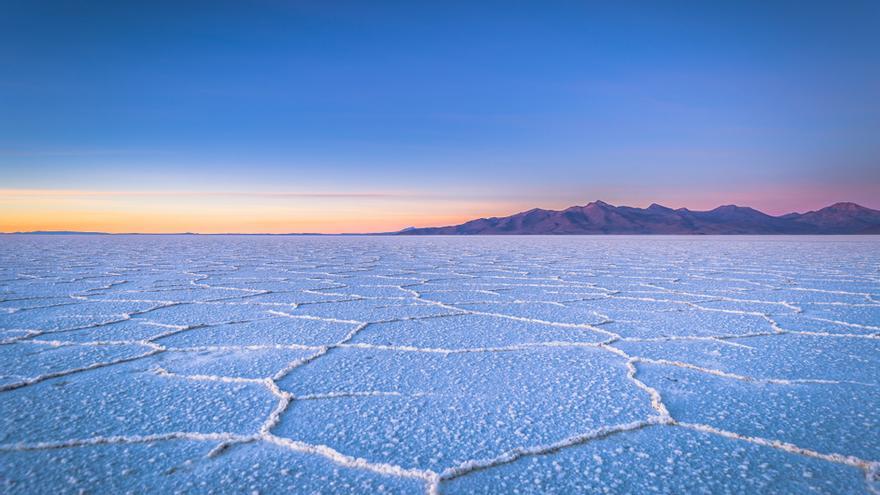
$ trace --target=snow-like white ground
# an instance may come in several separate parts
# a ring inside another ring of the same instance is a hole
[[[880,483],[880,237],[610,237],[390,238],[386,237],[6,236],[0,238],[0,488],[5,493],[446,493],[879,493]]]

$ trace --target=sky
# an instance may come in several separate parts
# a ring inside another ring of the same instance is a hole
[[[547,2],[372,2],[318,1],[107,2],[0,0],[0,231],[79,230],[118,232],[372,232],[459,223],[476,217],[505,215],[535,207],[562,208],[598,200],[629,206],[661,205],[704,209],[734,202],[774,214],[817,209],[842,200],[880,208],[880,1]]]

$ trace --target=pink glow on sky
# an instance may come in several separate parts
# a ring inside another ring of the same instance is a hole
[[[589,187],[553,192],[542,190],[487,194],[485,198],[424,191],[327,192],[267,191],[176,191],[150,190],[126,191],[54,189],[0,189],[0,231],[67,230],[121,232],[279,233],[300,232],[338,233],[395,231],[409,226],[422,227],[456,224],[479,217],[504,216],[533,208],[562,209],[600,199],[611,204],[644,207],[656,202],[672,208],[686,207],[693,210],[705,210],[726,204],[749,206],[773,215],[819,209],[839,201],[853,201],[872,208],[880,208],[880,195],[871,185],[860,187],[803,187],[780,190],[769,187],[713,192],[691,188],[665,189],[661,194],[640,188]]]

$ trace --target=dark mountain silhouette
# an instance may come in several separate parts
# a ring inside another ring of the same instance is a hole
[[[554,210],[534,209],[508,216],[476,219],[459,225],[427,228],[408,228],[397,233],[399,235],[457,235],[480,234],[484,235],[529,234],[573,235],[581,234],[880,234],[880,212],[851,203],[837,203],[817,211],[771,216],[751,208],[732,205],[721,206],[709,211],[692,211],[685,208],[673,209],[656,204],[643,208],[615,206],[596,200],[584,206],[573,206],[560,211]]]

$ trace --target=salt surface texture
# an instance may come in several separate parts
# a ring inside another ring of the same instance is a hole
[[[0,485],[5,493],[239,492],[454,493],[880,493],[880,237],[404,237],[3,236],[0,245]]]

